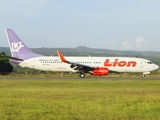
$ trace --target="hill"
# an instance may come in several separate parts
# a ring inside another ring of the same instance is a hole
[[[160,52],[156,51],[137,51],[129,50],[131,51],[125,50],[117,50],[103,49],[91,48],[83,46],[79,46],[75,48],[44,48],[46,47],[38,48],[31,48],[32,51],[39,54],[48,55],[56,55],[57,57],[57,52],[55,51],[60,50],[61,50],[61,53],[62,51],[64,55],[75,56],[84,56],[88,55],[97,56],[131,56],[138,57],[136,56],[141,57],[145,56],[152,57],[160,57]],[[3,51],[7,53],[5,54],[10,54],[10,52],[8,47],[0,47],[0,51]]]
[[[80,56],[88,55],[99,56],[145,56],[160,57],[160,52],[152,51],[133,51],[117,50],[103,49],[91,48],[83,46],[79,46],[75,48],[43,48],[45,47],[39,48],[33,48],[32,51],[35,51],[33,52],[49,55],[57,55],[56,51],[58,50],[62,50],[60,51],[63,52],[64,55],[68,55],[73,56],[73,55]]]

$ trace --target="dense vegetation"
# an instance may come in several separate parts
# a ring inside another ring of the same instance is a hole
[[[8,58],[1,56],[5,53],[0,53],[0,74],[7,74],[12,72],[13,71],[13,67],[10,63]]]

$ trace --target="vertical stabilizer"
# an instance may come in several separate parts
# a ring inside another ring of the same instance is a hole
[[[37,54],[32,52],[32,51],[27,48],[27,47],[23,42],[15,33],[12,29],[8,28],[4,29],[6,30],[6,34],[7,36],[8,42],[10,49],[12,57],[14,57],[19,58],[24,60],[27,59],[35,57],[42,56],[42,55]]]

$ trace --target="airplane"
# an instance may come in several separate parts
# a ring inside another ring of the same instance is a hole
[[[35,69],[39,70],[48,71],[67,72],[71,72],[78,73],[81,78],[84,78],[86,73],[89,73],[94,76],[105,76],[109,74],[111,72],[116,72],[120,73],[122,72],[124,73],[129,72],[129,73],[133,72],[137,72],[142,73],[142,77],[145,77],[146,74],[150,74],[150,72],[159,68],[159,66],[153,63],[149,60],[141,58],[127,57],[93,57],[89,56],[85,57],[64,57],[60,50],[57,50],[57,52],[58,56],[46,56],[42,55],[32,52],[16,34],[11,28],[7,28],[5,29],[8,41],[9,47],[11,52],[11,56],[5,56],[9,58],[12,63],[19,65],[22,67],[26,67]]]

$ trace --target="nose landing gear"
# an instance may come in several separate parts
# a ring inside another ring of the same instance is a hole
[[[146,76],[143,74],[140,76],[143,78]]]

